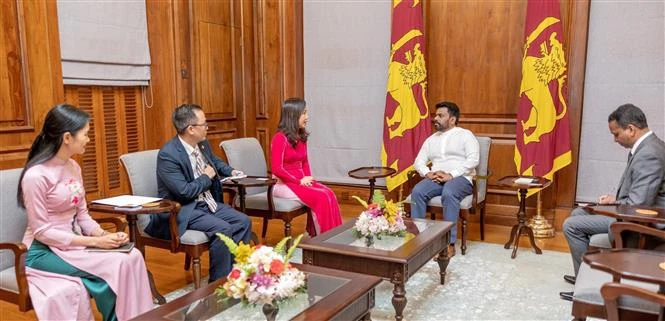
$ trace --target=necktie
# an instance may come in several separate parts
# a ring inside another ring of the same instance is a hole
[[[196,150],[192,153],[196,160],[196,172],[195,174],[197,178],[201,175],[203,175],[206,164],[202,156],[198,150]],[[206,191],[202,193],[204,201],[205,201],[212,213],[216,212],[217,207],[217,203],[212,196],[210,190],[206,190]]]
[[[628,158],[628,162],[630,162],[633,156],[632,152],[629,152]]]

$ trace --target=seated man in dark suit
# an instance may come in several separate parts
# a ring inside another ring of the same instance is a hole
[[[626,104],[617,108],[608,118],[609,129],[616,142],[630,151],[626,167],[620,179],[616,195],[607,195],[599,196],[598,204],[621,204],[655,206],[665,207],[665,143],[649,129],[645,114],[637,107],[631,104]],[[592,215],[583,208],[575,208],[563,224],[563,231],[569,246],[573,260],[575,276],[565,275],[564,280],[574,284],[582,259],[583,254],[587,251],[591,235],[609,233],[609,227],[616,219],[601,215]],[[573,292],[560,292],[561,299],[572,300]]]
[[[177,107],[173,114],[172,120],[178,134],[159,150],[157,164],[158,196],[181,203],[181,208],[177,217],[178,231],[181,236],[187,229],[203,231],[211,239],[209,254],[210,259],[209,282],[226,276],[231,271],[233,258],[227,247],[215,234],[220,232],[230,237],[236,242],[242,241],[248,244],[251,234],[251,220],[244,214],[223,203],[221,199],[221,186],[220,179],[227,176],[243,174],[240,170],[235,170],[212,153],[206,137],[208,127],[204,111],[198,105],[186,104]],[[168,215],[152,215],[150,224],[145,228],[145,232],[155,237],[170,239],[168,224]]]

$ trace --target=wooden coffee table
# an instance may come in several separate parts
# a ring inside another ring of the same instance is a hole
[[[354,226],[356,220],[352,220],[314,238],[302,241],[299,245],[303,250],[303,263],[354,272],[378,276],[394,284],[392,303],[396,313],[396,320],[403,320],[403,311],[407,302],[405,284],[420,268],[431,260],[434,255],[439,254],[437,261],[440,269],[440,284],[444,284],[446,271],[449,262],[448,255],[448,245],[452,223],[443,221],[436,221],[420,219],[405,219],[408,231],[414,235],[405,238],[393,237],[384,237],[380,240],[375,240],[374,245],[369,248],[365,245],[364,239],[358,239],[354,237],[351,230]]]
[[[323,268],[309,265],[293,264],[296,268],[307,273],[307,293],[299,294],[280,305],[277,315],[277,319],[300,320],[370,320],[370,311],[374,306],[374,289],[382,280],[377,277]],[[262,310],[262,304],[254,307],[243,305],[238,299],[221,300],[213,291],[225,282],[225,278],[191,292],[166,304],[132,319],[136,321],[171,320],[207,320],[212,319],[237,320],[248,320],[265,319]]]

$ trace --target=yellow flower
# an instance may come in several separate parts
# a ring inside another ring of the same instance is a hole
[[[389,224],[395,224],[397,215],[399,210],[399,208],[397,204],[392,202],[391,200],[389,200],[385,201],[384,215]]]
[[[243,264],[247,262],[251,254],[254,250],[254,247],[250,246],[249,244],[245,244],[241,241],[238,245],[237,250],[236,248],[235,258],[236,262],[240,264]]]

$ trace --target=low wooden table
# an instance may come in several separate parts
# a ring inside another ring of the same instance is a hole
[[[397,172],[395,169],[388,167],[362,167],[349,171],[348,174],[351,177],[359,179],[368,179],[369,181],[370,192],[368,200],[368,203],[371,203],[373,196],[375,187],[375,183],[377,178],[381,178],[393,175]]]
[[[507,176],[500,179],[498,182],[499,186],[514,188],[518,189],[520,194],[520,204],[517,216],[517,224],[512,227],[510,237],[508,241],[504,246],[505,249],[509,249],[513,247],[511,258],[515,259],[519,243],[520,236],[524,234],[529,236],[530,244],[537,254],[542,254],[542,250],[535,244],[534,234],[532,228],[526,224],[526,195],[529,188],[544,188],[550,185],[551,181],[542,177],[528,176]],[[519,184],[514,181],[519,178],[529,178],[533,180],[533,182],[529,184]]]
[[[314,238],[302,241],[298,246],[303,249],[303,263],[354,272],[378,276],[394,284],[392,303],[396,312],[395,320],[402,320],[404,309],[407,303],[405,284],[420,268],[431,260],[434,255],[439,254],[437,261],[440,269],[440,284],[444,284],[447,266],[449,262],[448,253],[448,245],[452,223],[443,221],[436,221],[420,219],[405,219],[408,231],[413,234],[407,238],[391,237],[384,237],[380,240],[375,240],[373,247],[367,247],[363,239],[358,239],[353,236],[352,229],[356,223],[354,219]]]
[[[223,185],[229,187],[235,187],[238,189],[239,203],[240,211],[244,213],[246,209],[245,199],[247,188],[254,187],[265,187],[276,184],[277,180],[271,178],[265,177],[248,176],[244,178],[235,180],[229,180],[224,182]]]
[[[634,205],[596,205],[588,206],[584,207],[593,213],[613,217],[619,220],[638,223],[644,223],[665,224],[665,208]],[[638,209],[642,209],[654,211],[658,214],[655,215],[649,215],[641,214],[637,212]]]
[[[607,250],[590,252],[583,255],[583,261],[588,264],[592,268],[604,271],[612,275],[614,282],[619,282],[620,279],[626,279],[657,284],[660,288],[660,293],[665,293],[665,270],[659,268],[659,264],[665,261],[665,252],[634,249],[605,249]]]
[[[174,203],[168,200],[160,200],[158,206],[134,208],[128,208],[116,207],[108,205],[97,204],[92,202],[88,203],[88,210],[91,212],[107,213],[124,215],[127,219],[129,232],[129,238],[131,242],[135,242],[135,246],[145,258],[145,247],[136,236],[139,232],[137,223],[138,219],[138,215],[144,215],[157,214],[171,211],[173,209]],[[154,298],[160,305],[166,302],[165,298],[158,292],[155,285],[153,276],[149,269],[147,270],[151,291]]]
[[[375,286],[381,282],[381,278],[307,265],[293,264],[296,268],[307,273],[307,294],[300,294],[286,302],[281,306],[277,315],[277,319],[302,320],[370,320],[370,309],[374,307],[374,300]],[[151,321],[156,320],[206,320],[211,319],[246,320],[265,319],[261,310],[261,304],[255,307],[243,306],[238,299],[223,301],[213,291],[225,282],[225,278],[216,281],[135,318],[131,320]]]

